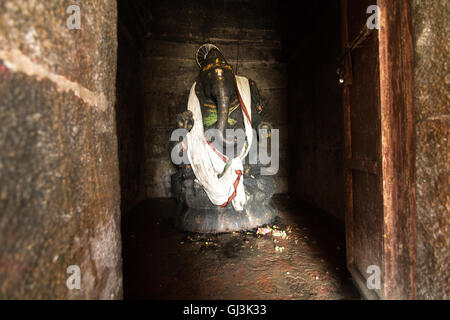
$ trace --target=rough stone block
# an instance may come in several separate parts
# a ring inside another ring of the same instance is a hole
[[[114,112],[116,64],[116,25],[117,15],[115,2],[97,0],[83,3],[84,22],[81,30],[69,30],[64,26],[67,18],[66,9],[72,2],[49,0],[38,4],[34,1],[2,1],[0,37],[0,203],[0,299],[119,299],[122,295],[119,176]],[[70,290],[66,285],[69,275],[66,269],[72,264],[80,267],[81,290]]]

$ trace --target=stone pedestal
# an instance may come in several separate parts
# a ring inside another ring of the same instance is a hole
[[[247,175],[244,176],[244,185],[246,190],[247,202],[243,211],[235,211],[231,203],[227,207],[222,207],[212,204],[202,186],[196,182],[194,175],[184,176],[177,173],[172,176],[172,186],[174,194],[178,195],[178,209],[175,218],[175,223],[176,227],[186,231],[204,233],[213,233],[228,232],[252,229],[262,225],[271,223],[278,213],[273,206],[271,200],[275,188],[274,179],[270,176],[261,176],[257,178],[253,178]]]

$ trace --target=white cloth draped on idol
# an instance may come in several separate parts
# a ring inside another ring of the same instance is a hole
[[[215,45],[205,44],[198,49],[196,57],[200,70],[199,75],[190,90],[186,111],[178,115],[175,129],[187,129],[187,133],[182,142],[171,141],[172,156],[175,150],[187,153],[188,163],[178,163],[178,171],[171,177],[172,191],[179,204],[175,225],[184,230],[204,233],[233,231],[250,229],[272,222],[277,214],[270,201],[275,189],[274,177],[269,175],[261,175],[262,163],[249,163],[249,153],[257,147],[262,139],[269,139],[270,134],[263,137],[255,135],[254,131],[261,124],[264,117],[264,105],[254,81],[245,77],[235,75],[232,66],[227,63],[223,55]],[[243,134],[243,142],[240,138],[229,139],[229,131]],[[207,133],[213,130],[219,135],[210,140]],[[229,150],[233,151],[230,155]]]

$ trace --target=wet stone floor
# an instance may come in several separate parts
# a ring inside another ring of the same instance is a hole
[[[122,230],[124,277],[124,299],[209,299],[252,300],[343,299],[361,299],[352,283],[350,276],[345,267],[345,248],[343,226],[340,222],[319,212],[297,205],[287,196],[274,196],[273,202],[279,211],[279,216],[273,224],[258,229],[239,232],[210,235],[187,233],[175,229],[170,221],[177,204],[171,199],[151,199],[143,203],[123,218]]]

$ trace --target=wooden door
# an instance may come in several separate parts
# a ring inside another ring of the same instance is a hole
[[[347,266],[360,292],[368,299],[406,299],[415,297],[415,222],[414,155],[413,88],[413,70],[409,4],[407,0],[385,0],[376,2],[372,0],[341,0],[343,56],[341,60],[343,72],[343,93],[345,140],[346,229]],[[371,5],[378,5],[380,16],[380,28],[371,30],[367,26],[367,8]],[[379,289],[376,280],[379,270]]]

